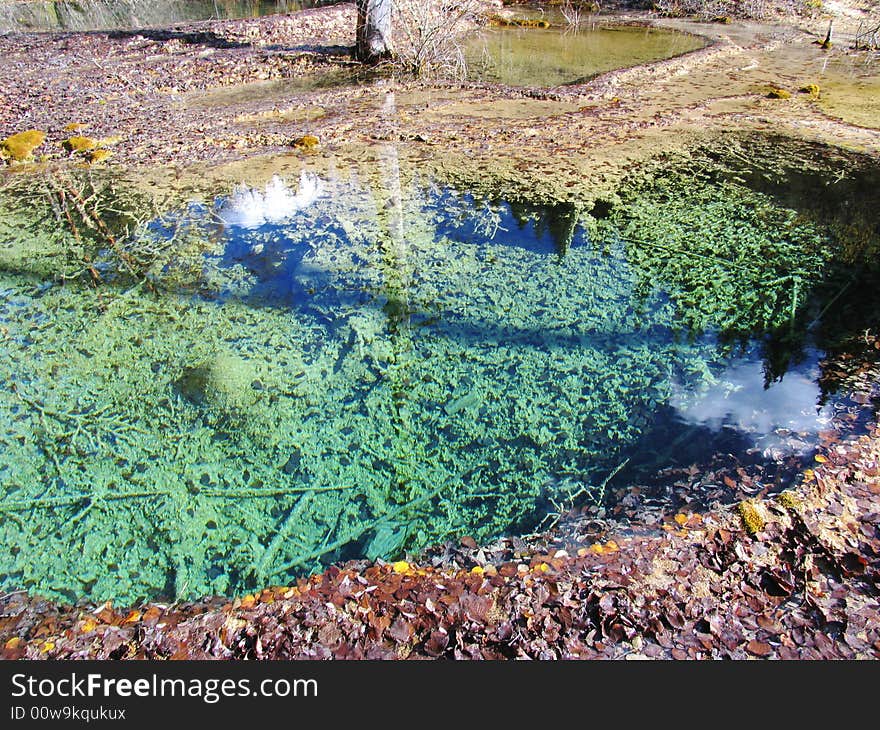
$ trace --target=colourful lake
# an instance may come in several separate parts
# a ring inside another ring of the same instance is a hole
[[[467,534],[481,541],[532,530],[555,512],[575,504],[606,504],[619,467],[686,435],[689,448],[708,450],[714,431],[735,432],[744,447],[771,455],[786,448],[809,460],[819,432],[834,421],[836,393],[819,385],[823,357],[856,333],[877,325],[878,170],[857,156],[734,137],[634,169],[612,201],[526,200],[480,196],[423,176],[392,157],[355,170],[341,166],[253,180],[156,212],[117,179],[67,175],[38,181],[19,176],[0,196],[0,586],[71,600],[82,597],[123,601],[239,593],[266,584],[282,584],[332,561],[361,557],[391,559]]]

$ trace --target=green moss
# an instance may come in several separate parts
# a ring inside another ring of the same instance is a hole
[[[790,92],[780,87],[772,86],[767,93],[765,97],[772,99],[788,99],[792,96]]]
[[[87,156],[88,161],[92,164],[98,164],[107,160],[112,156],[112,152],[105,149],[96,149],[89,152]]]
[[[762,531],[766,525],[766,520],[762,513],[758,503],[751,501],[742,501],[737,506],[737,510],[741,517],[745,528],[749,534],[753,536]]]
[[[542,19],[518,18],[506,18],[499,16],[494,16],[489,20],[489,24],[498,27],[507,27],[536,28],[545,29],[551,27],[550,21]]]
[[[802,506],[803,501],[791,491],[787,490],[782,492],[776,496],[776,501],[782,506],[788,509],[796,510]]]
[[[798,89],[799,93],[809,94],[814,97],[818,97],[820,93],[820,86],[814,83],[810,83]]]
[[[305,135],[295,139],[290,143],[293,148],[309,151],[315,150],[319,146],[320,142],[318,137],[313,135]]]
[[[0,142],[0,157],[18,162],[22,162],[31,158],[33,151],[45,142],[46,134],[38,130],[28,130],[11,135]]]
[[[72,136],[61,143],[62,145],[68,152],[74,153],[87,152],[98,147],[98,141],[92,138],[83,136]]]

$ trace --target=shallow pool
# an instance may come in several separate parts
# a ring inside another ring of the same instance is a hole
[[[474,38],[467,46],[468,72],[471,79],[515,86],[547,87],[583,83],[604,72],[634,66],[680,55],[706,46],[706,40],[698,36],[664,29],[632,26],[590,26],[571,30],[531,28],[487,29]]]
[[[149,215],[112,180],[60,177],[7,190],[0,199],[0,439],[0,584],[56,597],[131,600],[237,592],[287,581],[331,561],[357,557],[390,559],[467,533],[480,540],[533,529],[549,515],[575,504],[604,502],[610,478],[645,449],[669,440],[669,424],[733,430],[758,450],[786,446],[779,433],[797,433],[805,457],[832,416],[833,395],[818,386],[822,355],[846,334],[876,323],[877,286],[876,173],[837,168],[838,178],[758,165],[754,146],[725,143],[635,169],[613,199],[587,202],[490,199],[422,177],[390,157],[368,167],[310,170],[219,190],[213,195]],[[65,210],[59,190],[88,203]],[[731,153],[735,149],[753,150],[748,164]]]

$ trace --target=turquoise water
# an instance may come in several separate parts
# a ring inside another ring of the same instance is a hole
[[[290,580],[331,561],[356,557],[390,558],[469,533],[479,540],[529,530],[570,504],[603,500],[603,485],[671,411],[679,421],[735,429],[758,444],[779,429],[797,430],[807,440],[828,421],[828,395],[817,386],[818,361],[841,329],[863,327],[877,312],[839,295],[841,282],[874,280],[855,265],[864,243],[842,264],[834,208],[817,219],[775,189],[698,152],[635,171],[614,200],[541,202],[482,197],[388,165],[254,181],[164,211],[160,217],[124,213],[142,202],[110,180],[78,181],[106,226],[88,225],[72,210],[75,233],[65,226],[56,190],[74,179],[0,195],[0,439],[1,585],[69,599],[83,596],[127,602],[148,598],[227,594]]]
[[[75,31],[124,30],[203,20],[244,18],[297,11],[331,3],[306,0],[58,0],[51,2],[37,0],[33,2],[6,3],[0,9],[0,30]]]

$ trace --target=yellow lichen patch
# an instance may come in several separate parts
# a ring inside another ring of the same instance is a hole
[[[14,161],[21,162],[30,158],[34,150],[38,147],[45,141],[46,135],[44,132],[37,130],[28,130],[11,135],[0,142],[0,157],[8,158]]]
[[[305,135],[295,139],[291,142],[291,146],[295,148],[309,151],[317,148],[320,143],[318,137],[311,135]]]
[[[824,455],[820,454],[816,454],[814,457],[815,461],[819,463],[825,463],[829,460]]]
[[[798,89],[799,93],[809,94],[814,97],[818,97],[820,93],[820,86],[814,83],[810,83]]]
[[[686,515],[682,513],[677,513],[674,517],[675,522],[681,526],[683,526],[687,523],[688,519]]]
[[[477,575],[481,575],[484,573],[484,569],[481,566],[477,565],[472,568],[470,572],[473,574]]]
[[[123,137],[119,135],[114,135],[105,137],[98,140],[97,145],[100,147],[106,147],[115,145],[122,141]]]
[[[790,92],[780,87],[772,86],[766,95],[767,98],[774,99],[788,99],[792,96]]]
[[[776,496],[776,501],[782,506],[793,510],[799,508],[802,504],[802,500],[796,496],[790,491],[785,491]]]
[[[76,132],[81,130],[87,126],[85,123],[76,122],[67,124],[63,127],[63,131],[68,132]]]
[[[72,136],[63,142],[62,145],[68,152],[75,153],[90,151],[98,147],[98,141],[92,138],[83,136]]]
[[[112,156],[112,152],[108,150],[104,149],[96,149],[89,152],[87,157],[89,162],[93,164],[97,164],[102,162],[106,160]]]
[[[4,645],[6,649],[11,650],[16,648],[20,646],[24,641],[19,637],[13,637],[6,641],[5,645]]]
[[[410,564],[406,561],[398,561],[392,564],[393,572],[400,573],[407,573],[410,569]]]
[[[762,531],[766,524],[766,520],[758,504],[751,501],[743,501],[737,505],[737,509],[742,519],[744,525],[749,534],[753,536]]]

